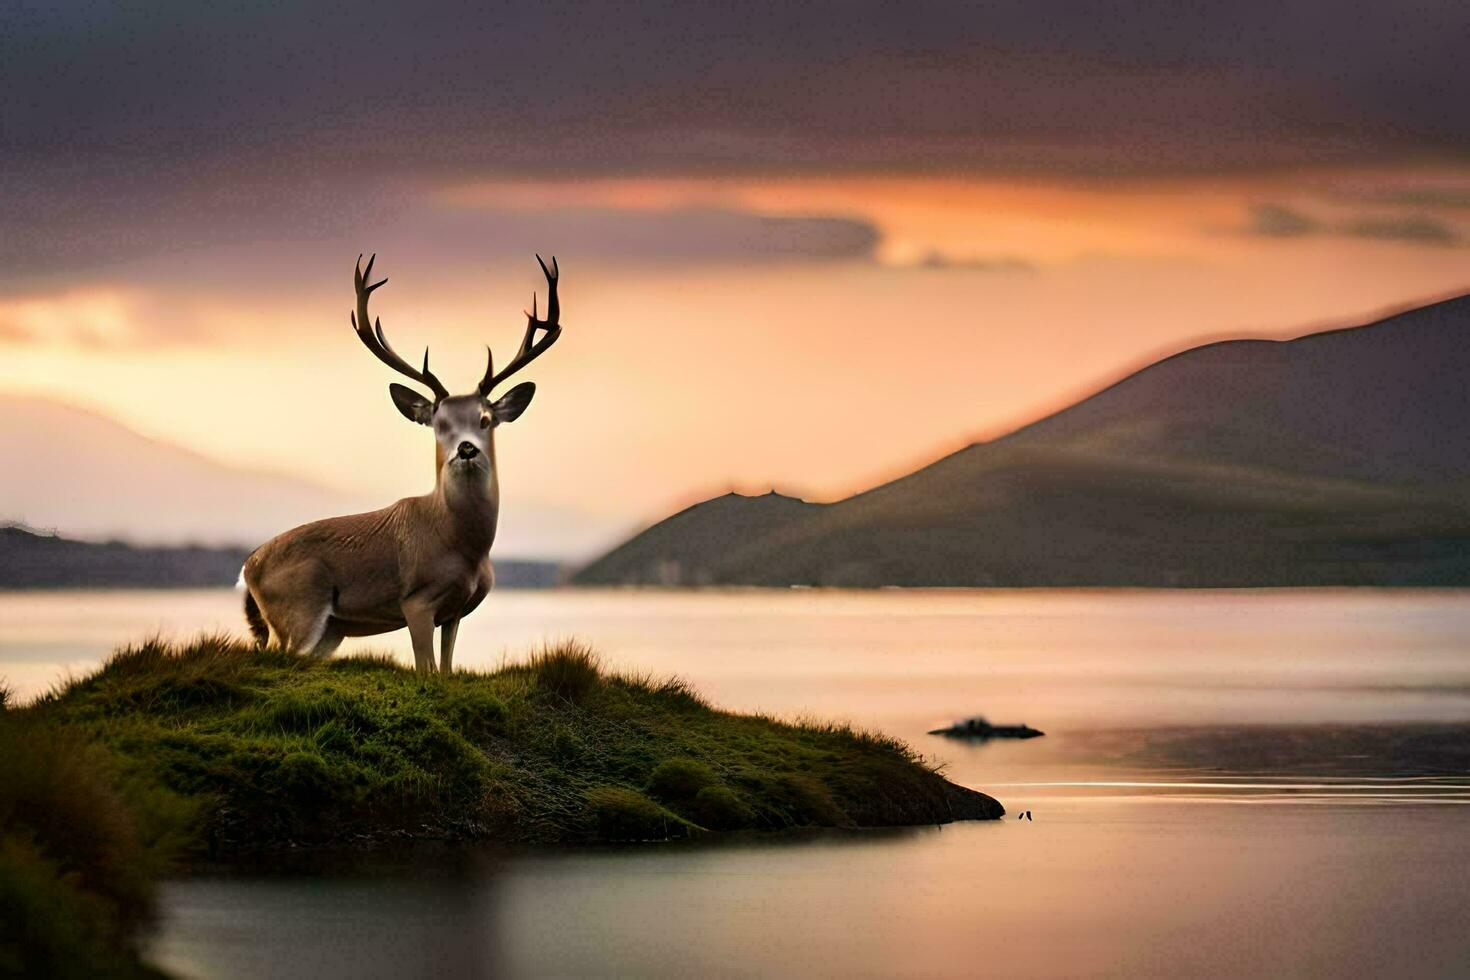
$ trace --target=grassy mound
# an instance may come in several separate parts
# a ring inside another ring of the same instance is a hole
[[[546,843],[667,839],[714,831],[916,824],[1001,816],[995,800],[947,782],[895,740],[842,726],[798,725],[716,711],[681,683],[607,673],[587,649],[570,643],[492,672],[422,677],[388,659],[361,657],[316,661],[205,636],[182,647],[153,642],[120,652],[95,674],[67,685],[22,712],[37,724],[60,727],[112,749],[126,777],[196,809],[192,838],[217,856],[274,847],[348,844],[398,838],[475,838]]]

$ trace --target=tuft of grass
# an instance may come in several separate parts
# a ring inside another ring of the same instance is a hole
[[[687,811],[691,819],[703,826],[715,831],[728,831],[748,828],[755,825],[756,814],[737,792],[725,785],[709,785],[700,789],[691,800]]]
[[[447,718],[473,742],[482,743],[496,737],[503,737],[509,733],[511,718],[510,710],[502,697],[491,691],[478,686],[465,685],[451,688],[446,694],[444,706]]]
[[[585,801],[595,820],[598,833],[601,838],[611,842],[656,841],[688,836],[697,829],[687,822],[635,790],[618,786],[598,786],[586,792]]]
[[[379,724],[365,698],[355,698],[341,691],[325,685],[314,685],[285,690],[263,700],[259,710],[253,714],[267,730],[308,734],[314,733],[330,724],[336,724],[348,732],[360,735],[375,731]]]
[[[493,671],[424,677],[383,656],[319,661],[206,636],[177,646],[154,640],[122,650],[94,674],[66,684],[32,705],[6,712],[47,731],[70,734],[113,753],[118,780],[194,807],[198,818],[187,826],[194,853],[221,856],[282,847],[327,846],[402,839],[483,837],[541,843],[664,839],[709,831],[944,822],[955,817],[953,788],[895,740],[839,725],[798,724],[716,711],[682,682],[613,673],[582,643],[561,643]]]
[[[660,701],[672,710],[696,712],[711,710],[711,705],[681,678],[655,678],[649,675],[641,674],[620,674],[610,678],[610,682],[640,697],[648,697]]]
[[[166,865],[177,829],[187,823],[189,808],[163,794],[135,788],[132,795],[112,756],[75,731],[55,731],[10,709],[0,721],[0,976],[156,976],[138,956],[138,936],[152,914],[154,875]]]
[[[663,761],[654,768],[649,779],[649,789],[657,798],[675,801],[690,801],[702,790],[717,783],[717,778],[708,765],[695,759],[683,758],[671,758]]]
[[[602,682],[601,661],[590,648],[574,641],[557,647],[541,648],[529,658],[523,668],[532,684],[540,690],[572,702],[579,701]]]

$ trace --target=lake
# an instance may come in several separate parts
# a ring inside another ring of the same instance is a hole
[[[996,795],[1010,812],[1003,822],[687,844],[558,851],[485,848],[377,856],[349,867],[282,867],[169,882],[153,953],[159,964],[189,977],[435,977],[512,975],[793,976],[1076,976],[1080,974],[1258,976],[1458,976],[1470,969],[1470,808],[1470,592],[1258,591],[498,592],[462,627],[456,664],[490,667],[543,641],[574,636],[592,642],[612,668],[682,675],[720,707],[851,721],[907,739],[960,782]],[[94,666],[118,641],[207,629],[242,630],[237,592],[213,591],[0,594],[0,675],[24,695]],[[968,745],[924,732],[972,714],[1044,729],[1046,738]],[[387,648],[411,664],[407,634],[345,643],[342,653]]]

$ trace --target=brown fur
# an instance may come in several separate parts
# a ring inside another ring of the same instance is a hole
[[[346,636],[373,635],[409,627],[419,670],[433,671],[433,629],[442,626],[440,669],[451,670],[454,639],[459,619],[476,609],[494,584],[489,552],[495,536],[499,504],[493,433],[497,423],[514,419],[529,401],[534,387],[523,384],[492,406],[476,395],[449,397],[433,407],[431,420],[436,436],[436,487],[429,495],[406,498],[380,510],[318,521],[292,529],[267,542],[248,558],[243,569],[245,585],[275,643],[317,656],[329,656]],[[476,448],[473,457],[460,458],[459,449],[465,442]]]
[[[247,558],[241,576],[247,589],[246,618],[259,640],[262,622],[269,641],[316,656],[329,656],[346,636],[375,635],[408,626],[419,671],[434,671],[434,628],[441,627],[440,670],[449,672],[459,620],[477,607],[494,584],[489,554],[495,536],[499,502],[493,433],[496,425],[515,420],[531,402],[536,386],[522,382],[491,404],[490,392],[549,348],[560,336],[557,265],[537,260],[547,280],[547,319],[537,319],[534,299],[521,347],[503,371],[495,372],[491,357],[475,394],[452,396],[429,368],[427,350],[421,369],[411,366],[394,351],[368,309],[370,295],[388,281],[370,282],[375,256],[363,268],[360,255],[353,274],[357,305],[351,320],[360,341],[380,362],[435,393],[432,403],[418,391],[398,383],[388,386],[393,403],[406,419],[432,427],[436,443],[434,491],[372,512],[328,519],[297,527],[272,539]]]

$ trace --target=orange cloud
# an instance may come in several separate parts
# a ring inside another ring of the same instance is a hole
[[[137,341],[140,335],[136,315],[140,300],[135,293],[114,288],[86,286],[47,293],[0,297],[0,342],[86,347],[105,347],[125,345]]]

